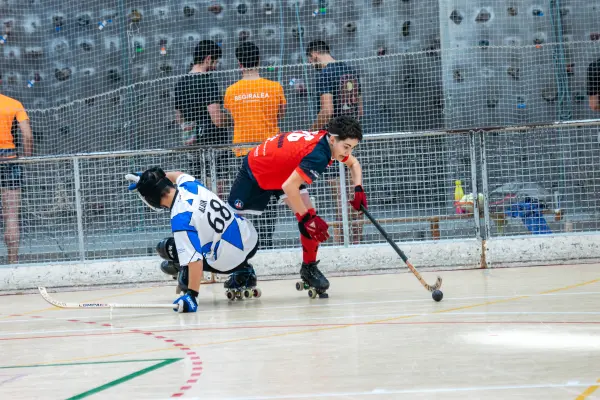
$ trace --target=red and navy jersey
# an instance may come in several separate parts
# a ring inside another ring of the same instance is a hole
[[[312,132],[304,131],[297,131],[282,133],[270,138],[252,150],[248,155],[248,161],[250,169],[259,186],[264,190],[281,190],[283,184],[295,170],[302,176],[306,183],[310,184],[321,175],[332,162],[331,151],[327,137],[327,131],[321,130]]]

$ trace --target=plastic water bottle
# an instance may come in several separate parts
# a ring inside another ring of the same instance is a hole
[[[460,202],[464,195],[464,191],[462,187],[462,183],[461,180],[455,180],[455,192],[454,197],[456,209],[456,213],[458,214],[462,214],[464,213],[463,209],[457,204]]]
[[[101,30],[105,28],[108,24],[112,22],[112,19],[107,19],[109,20],[104,20],[98,23],[98,27],[100,31]]]

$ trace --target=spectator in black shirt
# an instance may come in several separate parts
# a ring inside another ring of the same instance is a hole
[[[222,108],[223,100],[215,80],[209,72],[214,71],[222,54],[222,50],[213,40],[204,40],[199,42],[194,51],[194,64],[190,72],[178,81],[175,88],[175,101],[176,119],[184,131],[184,145],[210,145],[227,143],[227,132],[224,128],[229,124],[229,118]]]
[[[189,73],[181,78],[175,86],[175,102],[176,120],[182,129],[184,146],[205,146],[230,143],[227,127],[231,124],[231,119],[228,113],[222,108],[223,100],[216,81],[210,72],[215,70],[222,55],[222,49],[212,40],[202,40],[196,46],[194,52],[194,64]],[[217,175],[221,174],[227,163],[227,153],[223,150],[215,150]],[[190,171],[193,176],[201,177],[204,167],[199,159],[194,155]],[[218,188],[210,188],[219,194],[221,194]],[[221,186],[219,181],[216,185]]]
[[[306,52],[309,62],[320,70],[316,83],[316,90],[319,97],[319,113],[310,130],[323,129],[331,118],[343,115],[349,115],[358,120],[363,116],[363,109],[362,92],[359,73],[352,67],[344,62],[337,61],[331,56],[329,45],[321,40],[316,40],[309,43]]]
[[[587,87],[588,94],[589,98],[589,105],[592,110],[596,111],[600,111],[600,98],[599,100],[600,92],[600,58],[590,64],[588,68]]]

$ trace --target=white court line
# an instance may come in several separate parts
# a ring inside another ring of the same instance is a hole
[[[152,325],[132,327],[114,327],[84,329],[62,330],[49,330],[20,332],[0,333],[0,337],[7,337],[25,335],[45,334],[50,335],[60,333],[75,333],[84,332],[88,333],[121,330],[129,331],[129,330],[152,331],[157,329],[176,328],[182,332],[191,327],[202,327],[219,326],[225,328],[232,326],[246,324],[250,326],[270,323],[293,322],[314,320],[312,321],[324,320],[365,318],[370,319],[374,317],[378,318],[439,316],[492,315],[600,315],[600,312],[535,312],[523,311],[521,312],[455,312],[433,313],[414,313],[372,314],[358,315],[354,314],[342,316],[329,316],[306,318],[308,317],[262,320],[224,321],[220,321],[200,323],[188,323],[182,326],[181,324],[159,325]],[[299,326],[290,327],[286,326],[269,326],[270,329],[278,329],[299,328]],[[483,324],[491,321],[468,321],[474,323]],[[535,324],[544,324],[548,321],[534,321]],[[375,323],[361,323],[364,325],[377,325],[376,321]],[[357,322],[346,322],[351,325]],[[305,328],[312,328],[309,324]],[[345,325],[346,323],[341,323],[338,325]]]
[[[219,397],[220,400],[260,400],[308,398],[323,397],[341,397],[364,396],[383,395],[406,394],[448,393],[509,390],[546,389],[552,388],[581,387],[587,387],[598,384],[594,382],[588,383],[583,383],[579,382],[575,383],[568,382],[563,384],[542,383],[538,384],[522,385],[488,386],[453,388],[434,388],[412,389],[395,390],[381,389],[375,389],[371,391],[357,392],[337,392],[293,394],[273,396],[230,397]],[[200,398],[196,397],[190,399],[199,400]],[[207,397],[202,397],[202,399],[207,399]]]
[[[226,309],[217,308],[210,310],[200,310],[195,314],[203,314],[208,313],[212,315],[216,313],[222,313],[241,312],[246,313],[250,310],[255,311],[266,311],[280,309],[317,308],[324,307],[343,307],[353,305],[375,305],[414,302],[424,302],[431,303],[431,299],[426,298],[424,299],[414,299],[394,300],[378,301],[356,302],[328,303],[319,304],[313,303],[303,305],[287,306],[263,307],[258,307],[259,303],[254,303],[258,305],[252,308]],[[590,295],[600,294],[600,292],[584,292],[568,293],[533,294],[517,294],[502,296],[482,296],[468,297],[452,298],[453,302],[460,300],[499,299],[516,297],[561,296]],[[41,318],[15,319],[0,320],[0,324],[8,324],[18,322],[25,322],[48,321],[78,319],[97,319],[99,314],[95,314],[80,316],[73,315],[68,317],[54,318]],[[123,317],[128,318],[133,317],[137,317],[165,315],[164,311],[155,313],[125,314],[118,314],[119,318]]]

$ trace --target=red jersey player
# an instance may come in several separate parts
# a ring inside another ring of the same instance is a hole
[[[329,238],[327,223],[317,214],[310,200],[306,186],[318,178],[334,160],[343,162],[350,170],[355,190],[354,199],[350,202],[354,209],[360,212],[360,206],[368,207],[362,184],[362,170],[359,162],[351,153],[362,139],[362,130],[360,124],[354,118],[347,116],[339,116],[331,120],[325,130],[311,132],[301,131],[282,133],[270,138],[250,151],[244,159],[228,198],[228,203],[242,214],[261,214],[266,207],[272,195],[279,197],[291,208],[297,218],[303,252],[303,260],[300,274],[305,287],[310,287],[309,296],[327,297],[326,291],[329,287],[329,282],[318,269],[317,253],[319,244]],[[299,283],[297,289],[303,289]]]

